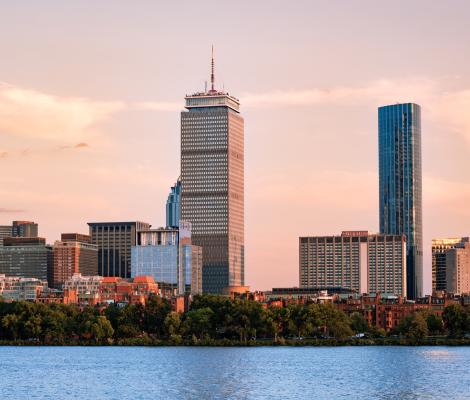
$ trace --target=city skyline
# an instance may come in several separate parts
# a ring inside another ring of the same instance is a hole
[[[298,236],[325,235],[351,228],[379,232],[376,108],[397,102],[415,102],[423,107],[423,156],[424,270],[431,271],[431,242],[432,238],[468,236],[470,182],[466,174],[470,135],[470,78],[466,75],[470,65],[465,46],[470,39],[465,23],[470,14],[467,4],[455,1],[452,7],[421,2],[406,5],[416,12],[424,4],[428,11],[426,18],[398,33],[393,29],[398,19],[411,19],[394,7],[369,3],[367,18],[347,7],[350,21],[337,3],[319,8],[318,17],[307,11],[314,7],[301,2],[286,32],[276,32],[282,20],[279,6],[274,4],[261,36],[255,23],[266,7],[241,3],[232,18],[240,24],[244,13],[243,46],[233,28],[216,29],[226,25],[221,10],[213,9],[214,27],[196,32],[191,27],[191,17],[198,14],[194,4],[182,15],[169,7],[175,26],[163,41],[154,20],[170,28],[157,16],[149,17],[155,9],[149,3],[128,20],[128,8],[121,6],[94,17],[84,29],[76,25],[100,5],[65,6],[46,1],[40,6],[51,12],[39,12],[34,4],[27,11],[15,5],[3,6],[2,28],[10,34],[1,35],[0,43],[7,56],[0,67],[0,134],[1,190],[0,225],[27,218],[38,222],[40,233],[52,244],[64,231],[86,232],[87,221],[144,220],[155,226],[164,226],[167,194],[179,171],[178,116],[184,105],[181,99],[187,92],[202,90],[207,76],[207,61],[212,41],[219,55],[221,81],[240,98],[246,126],[246,283],[256,290],[298,284]],[[56,34],[53,21],[64,29],[71,24],[67,42]],[[46,49],[50,47],[66,56],[59,59]],[[195,34],[196,40],[184,43],[187,34]],[[326,25],[320,18],[324,16],[335,17]],[[425,291],[430,292],[430,276],[428,272]],[[185,67],[190,58],[191,72]],[[387,19],[379,9],[386,8]],[[342,42],[347,36],[349,49]],[[433,28],[442,19],[439,30]]]

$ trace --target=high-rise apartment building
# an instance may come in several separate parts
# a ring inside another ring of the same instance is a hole
[[[134,222],[98,222],[88,223],[91,243],[98,246],[98,274],[102,276],[115,276],[129,279],[131,270],[131,249],[137,242],[138,231],[146,230],[150,229],[151,225],[143,222],[136,221]]]
[[[407,290],[408,298],[412,299],[422,296],[423,280],[422,210],[421,136],[421,113],[419,105],[411,103],[383,106],[378,109],[379,153],[379,188],[380,224],[380,232],[389,235],[406,235],[407,241]]]
[[[223,91],[216,90],[214,83],[214,62],[212,57],[211,90],[185,96],[187,111],[181,112],[181,219],[192,223],[192,243],[203,247],[203,292],[208,293],[221,293],[224,286],[244,286],[244,121],[240,114],[238,99]]]
[[[352,289],[359,293],[391,293],[402,296],[406,296],[406,240],[404,235],[392,235],[370,234],[366,231],[345,231],[339,236],[316,236],[299,238],[299,271],[301,288],[313,288],[326,287]]]
[[[197,294],[202,292],[202,248],[191,244],[191,228],[189,223],[181,220],[179,228],[161,228],[138,232],[137,245],[132,247],[131,272],[131,277],[144,276],[152,276],[162,289],[173,290],[180,294],[188,293]]]
[[[470,243],[466,242],[463,247],[458,248],[454,248],[447,250],[446,259],[446,291],[457,295],[470,294]]]
[[[72,278],[73,274],[80,273],[85,276],[93,276],[98,275],[98,246],[90,243],[91,239],[89,235],[85,235],[74,233],[65,233],[61,235],[61,241],[56,241],[53,247],[54,257],[54,261],[49,280],[51,287],[61,289],[66,281]]]
[[[432,287],[433,291],[448,291],[447,278],[447,261],[449,250],[457,248],[464,248],[466,243],[469,243],[469,237],[462,237],[458,238],[454,238],[432,239]]]
[[[178,227],[180,218],[181,198],[181,181],[180,177],[172,188],[171,186],[171,190],[167,200],[166,207],[166,227]]]
[[[30,278],[35,278],[46,281],[52,267],[53,258],[52,247],[47,245],[44,238],[34,237],[10,237],[3,240],[3,246],[0,247],[0,274],[4,274],[8,276]]]

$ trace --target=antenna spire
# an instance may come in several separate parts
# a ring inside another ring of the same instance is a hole
[[[214,46],[212,45],[211,63],[211,92],[215,92],[215,83],[214,68],[215,70],[214,61]]]

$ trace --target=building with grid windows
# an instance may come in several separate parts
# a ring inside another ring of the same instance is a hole
[[[411,103],[389,105],[378,108],[379,179],[380,233],[390,235],[406,235],[407,245],[407,292],[410,299],[421,297],[423,293],[423,256],[422,233],[422,182],[421,159],[421,110],[419,105]]]
[[[138,240],[136,246],[132,246],[131,261],[131,277],[146,276],[152,276],[162,290],[182,294],[186,293],[197,294],[202,293],[202,247],[191,244],[191,227],[189,223],[181,221],[180,228],[161,228],[138,232]]]
[[[449,250],[457,248],[464,248],[466,243],[469,243],[469,237],[461,237],[457,238],[452,238],[432,239],[432,287],[433,291],[448,291],[447,278],[447,261]]]
[[[222,289],[229,286],[244,286],[244,121],[239,112],[239,100],[224,91],[215,90],[212,58],[211,90],[185,96],[187,111],[181,112],[181,219],[192,223],[192,243],[203,248],[203,293],[222,293]]]
[[[98,274],[102,276],[113,276],[125,278],[129,278],[131,274],[131,249],[137,242],[138,231],[146,230],[150,229],[151,225],[143,222],[136,221],[134,222],[98,222],[88,223],[89,227],[89,232],[91,239],[91,243],[98,246]]]
[[[353,290],[359,293],[391,293],[402,296],[406,296],[406,240],[404,235],[392,235],[370,234],[366,231],[345,231],[339,236],[316,236],[299,238],[299,264],[300,288],[339,287]]]
[[[167,200],[166,207],[166,227],[178,227],[179,225],[180,214],[181,196],[181,182],[180,177],[175,184],[175,185],[171,187],[171,190]]]
[[[71,279],[74,274],[79,273],[85,276],[93,276],[98,275],[98,246],[89,242],[91,239],[89,235],[84,235],[76,233],[63,233],[61,236],[61,241],[56,241],[53,246],[54,258],[53,267],[49,278],[50,286],[58,289],[62,289],[64,284],[67,280]]]

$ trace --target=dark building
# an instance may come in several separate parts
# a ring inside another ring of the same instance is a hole
[[[53,265],[49,278],[50,286],[54,288],[61,289],[66,281],[72,278],[73,274],[80,273],[84,276],[93,276],[98,275],[98,246],[94,244],[90,243],[91,239],[89,235],[85,235],[76,233],[65,233],[61,235],[61,241],[56,241],[53,247],[54,256]]]
[[[181,220],[192,223],[192,243],[203,248],[203,274],[202,285],[204,293],[221,293],[223,288],[230,286],[244,286],[244,121],[239,112],[239,101],[225,92],[216,90],[214,83],[214,64],[212,58],[211,90],[186,96],[185,110],[181,114]]]
[[[38,235],[38,224],[34,222],[30,221],[13,221],[12,226],[12,236],[15,237],[37,237]]]
[[[136,221],[134,222],[98,222],[88,223],[91,243],[97,245],[98,249],[98,274],[102,276],[113,276],[127,278],[131,278],[131,248],[137,244],[137,232],[150,229],[151,225],[143,222]]]
[[[379,163],[379,184],[380,232],[384,234],[397,235],[406,234],[407,254],[407,298],[414,299],[422,296],[423,278],[422,209],[421,135],[421,111],[419,105],[411,103],[384,106],[378,109]]]
[[[3,246],[0,247],[0,274],[4,274],[7,276],[11,276],[29,278],[36,278],[42,280],[47,280],[48,276],[52,267],[53,260],[52,247],[47,245],[44,238],[34,237],[11,237],[3,239]]]

